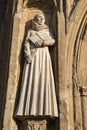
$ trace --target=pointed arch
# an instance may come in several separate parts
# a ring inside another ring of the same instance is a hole
[[[67,37],[66,53],[66,63],[67,73],[68,71],[67,75],[67,79],[72,79],[72,73],[71,69],[72,71],[73,60],[73,56],[75,51],[74,49],[75,47],[78,48],[80,44],[79,43],[79,39],[82,34],[84,31],[85,25],[86,27],[87,19],[87,1],[79,1],[77,5],[74,13],[73,14],[72,18],[70,19],[71,21],[70,29],[69,31],[69,35]]]
[[[87,1],[79,1],[77,4],[76,8],[75,6],[75,11],[73,13],[71,18],[70,19],[71,22],[70,25],[69,35],[67,37],[67,42],[68,40],[66,47],[66,81],[69,81],[71,89],[72,90],[70,90],[73,95],[72,98],[74,99],[71,99],[73,103],[72,102],[73,108],[72,108],[73,110],[72,115],[71,119],[72,118],[74,122],[74,128],[77,129],[77,128],[82,130],[82,115],[81,100],[80,93],[78,88],[80,87],[80,81],[79,83],[78,73],[79,61],[80,53],[82,45],[82,39],[87,23]],[[73,115],[74,112],[74,117]],[[79,110],[78,108],[79,106]]]

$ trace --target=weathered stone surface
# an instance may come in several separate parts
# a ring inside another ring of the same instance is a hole
[[[10,15],[10,17],[14,17],[13,21],[13,25],[10,31],[7,31],[7,27],[3,22],[3,27],[6,27],[6,29],[7,33],[2,34],[4,38],[3,42],[1,42],[0,47],[0,59],[1,63],[0,69],[1,69],[0,73],[1,77],[0,85],[1,91],[0,89],[1,96],[0,94],[0,99],[1,101],[3,96],[4,97],[3,104],[3,109],[4,113],[3,120],[3,125],[2,123],[0,124],[3,130],[18,130],[18,127],[13,118],[17,91],[18,87],[20,90],[21,74],[23,67],[21,69],[21,63],[25,62],[24,61],[20,62],[21,61],[20,56],[23,57],[23,52],[21,53],[23,46],[23,42],[25,38],[26,28],[26,26],[30,27],[29,21],[32,20],[33,16],[37,13],[42,12],[44,12],[46,17],[50,20],[47,21],[47,23],[50,27],[56,38],[56,43],[55,47],[50,50],[50,52],[55,52],[50,55],[52,55],[53,67],[55,77],[56,85],[56,90],[58,102],[59,113],[59,117],[53,124],[51,121],[51,124],[49,128],[44,127],[41,130],[47,129],[52,130],[86,130],[87,128],[87,104],[87,90],[86,92],[87,86],[87,44],[86,46],[87,40],[87,35],[85,31],[87,26],[87,12],[86,14],[87,8],[87,0],[59,0],[58,3],[54,0],[47,1],[45,0],[30,0],[28,4],[28,0],[17,0],[19,1],[14,0],[14,4],[9,0],[8,1],[8,7],[12,7],[13,9],[12,15]],[[8,30],[10,29],[11,20],[7,23],[9,29]],[[20,128],[20,130],[23,130],[28,128],[23,128],[21,123]],[[9,40],[11,43],[11,47],[7,46],[7,50],[5,45],[10,45],[9,44]],[[5,74],[7,74],[7,70],[8,72],[7,79],[4,78]],[[6,21],[7,13],[9,8],[7,8],[5,19]],[[27,121],[27,124],[31,125],[31,121]],[[7,52],[9,50],[10,53],[7,57]],[[4,83],[6,87],[4,89]],[[5,61],[6,58],[6,63]],[[3,93],[2,91],[3,88]],[[7,94],[6,92],[7,89]],[[5,99],[6,96],[6,101]]]
[[[19,130],[46,130],[46,120],[33,121],[25,120],[26,121],[22,121],[19,125]]]

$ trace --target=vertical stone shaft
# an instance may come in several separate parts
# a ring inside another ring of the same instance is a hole
[[[87,130],[87,88],[82,88],[81,98],[82,104],[82,116],[83,126],[83,130]]]
[[[60,12],[63,13],[63,0],[60,0]]]

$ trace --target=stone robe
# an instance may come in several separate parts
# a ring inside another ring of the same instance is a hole
[[[41,116],[46,117],[44,116],[58,117],[58,112],[56,96],[55,90],[55,86],[53,73],[51,60],[49,52],[49,50],[48,46],[45,46],[41,47],[41,46],[36,48],[33,44],[29,42],[29,37],[36,34],[35,33],[38,31],[30,30],[32,31],[28,31],[28,33],[25,44],[25,50],[24,48],[25,54],[25,58],[26,60],[27,55],[32,55],[32,61],[29,63],[25,60],[25,64],[24,67],[22,80],[21,87],[20,97],[18,106],[16,112],[16,116]],[[44,33],[48,33],[45,35],[50,35],[48,31],[44,29]],[[39,30],[38,33],[40,32]],[[42,29],[41,31],[43,31]]]

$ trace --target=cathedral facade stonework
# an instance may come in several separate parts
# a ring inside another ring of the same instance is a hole
[[[87,0],[26,0],[4,0],[3,4],[7,6],[3,6],[3,15],[0,15],[3,19],[2,19],[0,27],[0,64],[0,100],[1,107],[0,110],[0,130],[62,130],[87,130],[87,44]],[[27,81],[30,84],[29,80],[31,79],[34,85],[30,85],[32,88],[28,90],[22,90],[21,85],[21,81],[25,88],[30,87],[23,81],[26,77],[23,77],[25,62],[24,50],[25,46],[26,37],[28,37],[27,42],[28,44],[29,40],[35,42],[34,49],[36,49],[34,58],[34,62],[27,74]],[[36,15],[40,14],[44,16],[45,21],[43,20],[40,26],[35,24],[41,21],[36,22],[42,18],[34,19]],[[36,39],[30,36],[36,37],[37,32],[39,35],[40,42],[36,41]],[[32,25],[33,20],[36,20],[33,30]],[[33,35],[27,36],[28,32],[32,32]],[[15,113],[19,110],[18,117],[15,116]],[[35,74],[39,74],[41,74],[39,79]],[[47,45],[49,48],[49,58],[48,55],[48,50]],[[26,114],[25,108],[27,111],[27,117]],[[47,24],[44,25],[43,21]],[[43,30],[43,29],[45,29],[45,34]],[[33,95],[30,98],[30,94]],[[41,115],[39,114],[41,109]],[[21,102],[20,99],[20,94],[21,96]],[[18,105],[20,101],[20,106]],[[45,77],[43,74],[46,74]],[[21,109],[22,102],[23,104]],[[41,35],[41,31],[43,32]],[[20,93],[24,93],[23,95]],[[42,104],[44,104],[42,108]],[[46,39],[49,38],[49,40]]]

